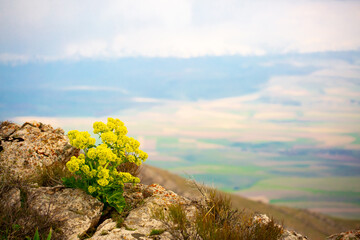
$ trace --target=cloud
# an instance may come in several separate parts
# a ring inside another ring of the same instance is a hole
[[[63,91],[105,91],[116,92],[120,92],[126,94],[128,94],[128,91],[124,89],[115,87],[97,86],[80,85],[78,86],[74,85],[76,86],[67,86],[59,88],[58,90]]]
[[[140,98],[134,98],[130,99],[134,102],[141,103],[159,103],[164,102],[163,100],[152,98],[142,98],[138,97]]]
[[[360,23],[360,1],[312,1],[308,0],[296,1],[231,1],[176,0],[172,1],[158,0],[151,1],[141,0],[104,1],[100,2],[93,0],[87,1],[85,6],[82,2],[66,0],[60,2],[40,0],[30,1],[22,0],[0,1],[0,58],[1,62],[26,61],[52,61],[62,59],[101,58],[113,58],[142,56],[149,57],[176,57],[185,58],[202,56],[239,55],[262,55],[266,54],[296,52],[305,53],[314,52],[360,50],[360,31],[357,27]]]
[[[0,54],[0,63],[7,63],[18,64],[25,63],[29,61],[29,56],[24,55],[12,54],[6,53],[2,53],[4,54]]]

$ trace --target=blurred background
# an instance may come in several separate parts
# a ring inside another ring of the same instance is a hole
[[[307,209],[339,217],[360,219],[360,2],[355,0],[246,1],[194,0],[169,0],[75,1],[15,0],[0,2],[0,120],[9,120],[19,123],[36,120],[68,131],[74,129],[91,132],[94,121],[106,121],[107,117],[120,118],[128,128],[129,134],[139,140],[142,148],[150,155],[147,163],[239,195],[269,203]]]

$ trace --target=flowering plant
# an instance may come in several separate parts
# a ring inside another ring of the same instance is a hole
[[[78,188],[85,190],[89,194],[97,198],[105,204],[112,206],[120,213],[125,206],[125,201],[123,195],[123,191],[124,183],[136,183],[140,182],[139,178],[133,176],[128,172],[120,172],[119,168],[121,164],[130,162],[139,166],[147,159],[148,155],[143,151],[139,149],[140,144],[136,139],[127,137],[127,129],[122,121],[118,119],[108,118],[107,124],[100,122],[93,123],[94,133],[99,135],[103,143],[97,146],[95,144],[95,139],[91,137],[88,132],[80,132],[76,130],[69,131],[68,135],[71,145],[84,151],[84,154],[81,154],[77,157],[73,156],[66,164],[69,171],[74,174],[72,177],[63,179],[64,184],[69,187]]]

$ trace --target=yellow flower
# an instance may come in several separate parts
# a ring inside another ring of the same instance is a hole
[[[125,148],[126,152],[133,152],[133,149],[131,145],[127,143],[126,145],[125,143]]]
[[[85,131],[83,132],[79,132],[76,130],[72,131],[71,130],[68,134],[70,140],[70,144],[75,147],[80,149],[84,149],[87,148],[87,147],[95,144],[95,139],[90,137],[90,135],[89,133]]]
[[[115,124],[118,126],[124,126],[124,123],[120,120],[116,118],[115,120]]]
[[[101,138],[103,142],[111,144],[115,143],[117,139],[117,137],[113,132],[109,131],[110,132],[106,132],[101,135]]]
[[[127,158],[128,161],[134,163],[136,159],[135,160],[135,156],[131,155],[128,155]]]
[[[144,161],[148,158],[148,154],[145,152],[141,150],[139,150],[139,158],[143,160]]]
[[[120,172],[118,175],[122,178],[122,182],[125,183],[131,182],[132,183],[139,183],[140,181],[140,179],[136,177],[133,177],[130,173],[126,172]]]
[[[97,171],[94,169],[92,170],[91,171],[89,174],[91,177],[95,177],[97,175]]]
[[[109,178],[109,170],[105,168],[99,167],[98,170],[97,177],[100,178]]]
[[[104,165],[108,162],[115,162],[117,158],[116,154],[114,154],[110,148],[108,148],[106,144],[100,144],[96,149],[96,154],[99,160],[100,165]]]
[[[130,138],[129,140],[129,144],[131,145],[134,150],[138,149],[140,145],[140,143],[136,140],[134,138]]]
[[[115,167],[111,172],[111,175],[115,177],[118,175],[118,172]]]
[[[89,158],[93,160],[95,159],[97,155],[96,156],[96,152],[95,148],[90,148],[87,153],[88,158]]]
[[[110,131],[113,131],[116,127],[115,120],[114,119],[109,117],[108,119],[107,126]]]
[[[115,133],[120,136],[125,136],[128,132],[126,127],[124,126],[119,126],[115,128]]]
[[[120,165],[123,161],[122,159],[118,157],[117,159],[116,157],[116,162],[115,160],[116,165]]]
[[[86,175],[91,177],[91,174],[89,166],[84,164],[84,165],[81,166],[81,169]]]
[[[140,166],[142,163],[140,159],[138,158],[137,157],[134,163],[138,166]]]
[[[100,132],[101,133],[109,131],[108,127],[107,126],[107,125],[102,122],[95,122],[93,125],[94,130],[94,134],[96,134]]]
[[[77,130],[72,130],[67,133],[69,134],[67,134],[70,141],[71,146],[72,145],[72,141],[76,138],[76,135],[80,132]]]
[[[79,170],[79,163],[78,165],[77,161],[75,161],[71,160],[67,162],[66,165],[68,169],[71,173],[73,173]]]
[[[77,160],[77,161],[79,164],[80,165],[86,164],[85,163],[85,155],[84,154],[80,154]]]
[[[100,186],[104,186],[108,185],[109,181],[107,179],[103,178],[102,179],[98,179],[97,182]]]
[[[90,194],[96,191],[96,188],[92,186],[89,186],[88,189],[88,191]]]

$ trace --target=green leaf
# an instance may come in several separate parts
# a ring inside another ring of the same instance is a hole
[[[126,203],[125,199],[122,194],[123,193],[119,194],[117,193],[110,196],[106,195],[106,201],[109,205],[113,207],[120,213],[122,212],[126,205]]]
[[[52,228],[50,228],[49,234],[47,238],[47,240],[51,240],[52,230]]]
[[[40,240],[40,236],[39,235],[38,230],[37,228],[34,236],[34,240]]]

